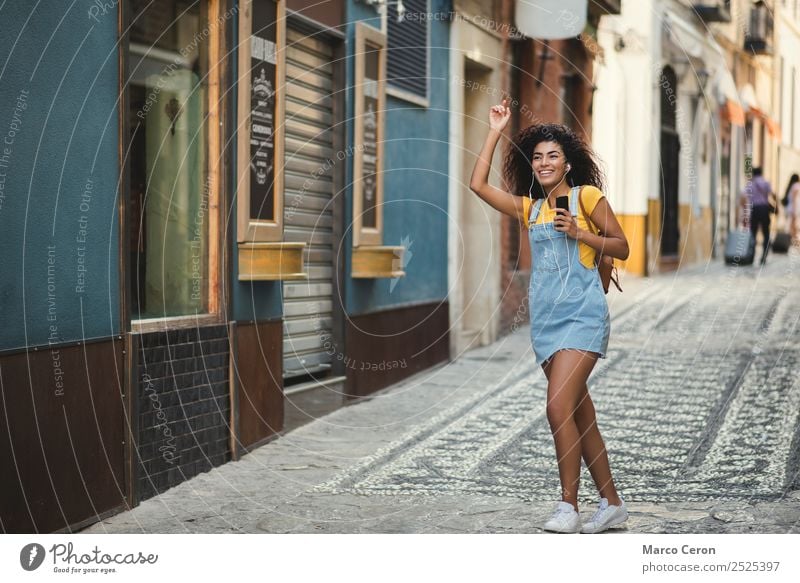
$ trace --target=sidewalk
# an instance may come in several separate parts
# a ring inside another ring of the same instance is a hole
[[[558,490],[555,456],[544,413],[545,378],[533,361],[526,324],[521,329],[489,346],[473,350],[455,361],[432,369],[382,391],[369,400],[339,410],[298,429],[248,455],[192,479],[126,512],[98,523],[82,532],[209,533],[239,532],[270,533],[537,533],[553,510]],[[800,490],[775,496],[768,488],[745,497],[740,490],[706,492],[699,481],[683,494],[667,491],[627,496],[631,516],[626,527],[613,533],[800,532]],[[591,389],[596,376],[598,386],[624,364],[612,352],[624,352],[625,340],[615,341],[615,329],[623,335],[629,320],[655,297],[685,299],[691,287],[727,277],[730,272],[717,260],[712,266],[646,279],[625,278],[623,295],[611,290],[612,335],[609,359],[604,359],[589,381]],[[581,516],[586,520],[596,508],[594,487],[583,470]],[[614,439],[616,423],[603,409],[611,406],[607,400],[598,407],[600,428]],[[667,459],[681,443],[654,444],[653,458],[640,462],[651,465],[660,459],[659,446]],[[613,470],[616,450],[631,449],[633,444],[613,442],[607,437]],[[773,258],[775,277],[781,278],[783,258]],[[704,450],[714,462],[714,444],[704,442]],[[712,302],[704,286],[695,296]],[[712,439],[725,439],[725,431],[714,429]],[[760,279],[755,271],[746,276],[756,286]],[[641,394],[638,389],[627,395],[630,403]],[[659,314],[674,306],[664,303]]]

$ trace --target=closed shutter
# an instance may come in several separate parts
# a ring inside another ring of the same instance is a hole
[[[390,85],[427,99],[427,85],[428,41],[427,37],[428,15],[427,0],[403,0],[404,16],[398,22],[398,2],[388,2],[387,25],[387,81]]]
[[[333,169],[330,161],[337,162],[333,150],[333,99],[331,94],[333,81],[332,48],[316,37],[309,37],[295,29],[289,24],[287,28],[286,80],[284,241],[306,242],[305,262],[309,280],[284,283],[283,293],[284,297],[284,377],[288,378],[329,370],[332,358],[325,346],[332,330],[333,250]]]

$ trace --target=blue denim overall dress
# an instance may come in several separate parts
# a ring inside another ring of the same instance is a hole
[[[610,317],[604,292],[597,269],[584,267],[579,258],[579,243],[562,232],[557,231],[553,222],[535,224],[544,199],[538,199],[532,206],[529,222],[529,237],[532,259],[532,269],[529,290],[531,339],[537,362],[540,366],[558,350],[568,348],[597,352],[601,358],[606,358],[610,329]],[[579,186],[570,191],[570,212],[577,217]]]

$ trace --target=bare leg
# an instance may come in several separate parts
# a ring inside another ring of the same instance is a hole
[[[575,415],[589,375],[597,360],[597,354],[578,350],[560,350],[552,357],[546,371],[548,377],[547,414],[554,440],[562,489],[562,500],[570,503],[577,509],[577,495],[579,483],[582,448],[581,434],[576,423]]]
[[[575,413],[575,421],[581,436],[582,456],[591,474],[599,493],[602,498],[607,498],[610,505],[620,505],[621,501],[615,487],[611,473],[607,452],[601,435],[598,428],[594,406],[587,388],[584,384],[583,396]]]
[[[607,498],[610,505],[620,505],[621,503],[612,478],[607,453],[596,422],[596,416],[594,406],[585,383],[584,382],[574,416],[581,443],[581,455],[592,476],[601,497]],[[553,358],[542,367],[550,382]]]

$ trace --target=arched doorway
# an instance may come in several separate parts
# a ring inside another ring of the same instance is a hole
[[[660,252],[662,260],[677,259],[678,254],[679,236],[678,177],[680,143],[677,127],[677,77],[673,69],[667,65],[662,71],[660,80],[661,96],[660,116],[661,120],[660,145],[661,184],[660,192],[661,208],[661,239]]]

